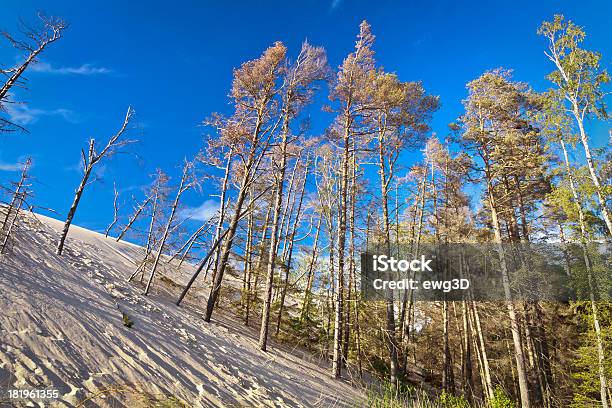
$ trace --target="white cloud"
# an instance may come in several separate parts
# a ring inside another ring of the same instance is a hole
[[[61,108],[52,110],[47,110],[34,108],[30,108],[23,104],[6,104],[5,107],[11,122],[22,126],[35,123],[43,116],[58,116],[69,122],[74,123],[78,121],[77,113],[68,109]]]
[[[23,157],[18,158],[16,162],[13,163],[7,162],[0,160],[0,171],[21,171],[27,158],[25,156],[21,156]],[[33,167],[31,163],[30,168]]]
[[[200,206],[196,207],[189,207],[185,208],[180,211],[180,217],[185,219],[187,218],[200,221],[207,221],[218,213],[219,204],[220,203],[214,200],[210,199],[205,201]]]
[[[330,5],[330,11],[332,11],[338,8],[340,5],[342,1],[343,0],[332,0],[331,4]]]
[[[23,167],[23,163],[7,163],[0,161],[0,171],[18,171],[22,169]]]
[[[30,71],[50,74],[63,75],[83,75],[87,76],[96,75],[112,74],[114,70],[104,67],[99,67],[92,64],[83,64],[77,67],[65,67],[67,66],[56,67],[49,63],[40,61],[30,66]]]

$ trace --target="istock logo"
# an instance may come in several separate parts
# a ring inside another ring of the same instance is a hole
[[[418,259],[409,260],[403,259],[398,260],[393,257],[389,257],[386,255],[373,255],[373,270],[379,272],[405,272],[409,271],[418,272],[418,271],[423,272],[427,271],[432,272],[432,268],[428,265],[432,262],[432,259],[428,259],[423,255]]]

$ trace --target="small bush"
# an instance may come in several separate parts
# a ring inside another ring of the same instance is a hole
[[[122,312],[122,316],[123,324],[124,326],[130,328],[133,326],[133,322],[126,313]]]
[[[490,401],[489,408],[516,408],[516,404],[507,394],[501,387],[497,386],[494,391],[494,398]]]
[[[470,408],[470,404],[466,401],[464,397],[460,396],[456,396],[445,392],[443,392],[440,396],[437,401],[440,407],[449,408]]]

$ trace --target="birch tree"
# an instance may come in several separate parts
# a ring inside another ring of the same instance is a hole
[[[608,381],[605,364],[604,337],[599,319],[600,314],[596,300],[597,296],[594,281],[593,270],[588,247],[589,235],[584,207],[584,200],[580,193],[574,170],[575,166],[570,160],[568,145],[572,146],[577,142],[576,137],[572,135],[568,118],[556,93],[552,92],[545,96],[545,112],[543,116],[543,126],[546,131],[551,143],[557,144],[561,149],[564,177],[571,193],[571,199],[570,208],[564,209],[571,217],[572,213],[577,214],[577,220],[579,229],[579,243],[587,272],[587,279],[593,326],[595,333],[595,346],[597,353],[597,368],[599,380],[601,404],[603,408],[608,408]]]
[[[612,236],[612,221],[610,217],[607,202],[609,186],[602,183],[596,169],[588,135],[585,129],[585,121],[592,116],[607,118],[604,98],[606,94],[603,88],[610,81],[610,77],[605,69],[600,68],[601,54],[580,47],[586,35],[582,28],[570,21],[566,21],[562,15],[555,15],[553,21],[545,21],[538,30],[538,34],[548,39],[548,50],[544,53],[557,69],[548,75],[548,79],[555,84],[559,93],[567,105],[566,109],[575,119],[590,175],[599,204],[601,213],[604,219],[610,235]]]

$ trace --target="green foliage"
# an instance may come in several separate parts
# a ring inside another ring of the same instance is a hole
[[[463,396],[456,396],[451,394],[444,391],[439,397],[437,401],[440,407],[449,408],[470,408],[470,404],[467,402]]]
[[[576,380],[574,388],[574,394],[571,407],[599,406],[601,404],[600,399],[600,384],[598,368],[599,367],[598,356],[596,346],[597,342],[595,332],[593,327],[592,308],[590,301],[584,301],[574,303],[575,310],[585,329],[585,333],[581,334],[581,346],[577,351],[577,357],[574,363],[575,370],[572,377]],[[601,301],[596,303],[601,329],[604,346],[604,350],[609,350],[612,346],[612,302],[607,302]],[[608,352],[604,362],[604,366],[607,378],[612,378],[612,355]]]
[[[122,312],[122,317],[123,325],[126,327],[130,328],[133,326],[133,322],[126,313]]]
[[[151,407],[158,408],[187,408],[190,406],[178,398],[173,396],[169,396],[171,397],[165,397],[154,402],[153,406]]]
[[[553,21],[544,21],[538,30],[538,34],[546,38],[549,42],[547,55],[557,68],[547,77],[565,94],[569,101],[576,104],[574,115],[580,115],[579,111],[584,109],[601,117],[607,117],[606,108],[604,99],[605,93],[601,86],[611,81],[606,69],[600,69],[601,54],[580,48],[586,34],[582,28],[576,25],[571,21],[566,21],[563,15],[555,15]]]
[[[489,403],[489,408],[516,408],[516,404],[500,386],[497,386],[494,391],[494,395],[492,399]]]
[[[470,408],[470,404],[463,398],[444,392],[436,399],[432,399],[422,390],[416,390],[412,387],[406,384],[400,385],[399,391],[395,389],[392,384],[385,382],[379,386],[370,388],[367,393],[368,399],[365,406],[376,408]],[[514,407],[514,405],[499,405],[494,408],[499,408]]]
[[[374,408],[399,408],[409,406],[408,404],[411,399],[412,389],[396,390],[392,383],[385,382],[377,387],[370,388],[367,393],[368,397],[366,406]]]

